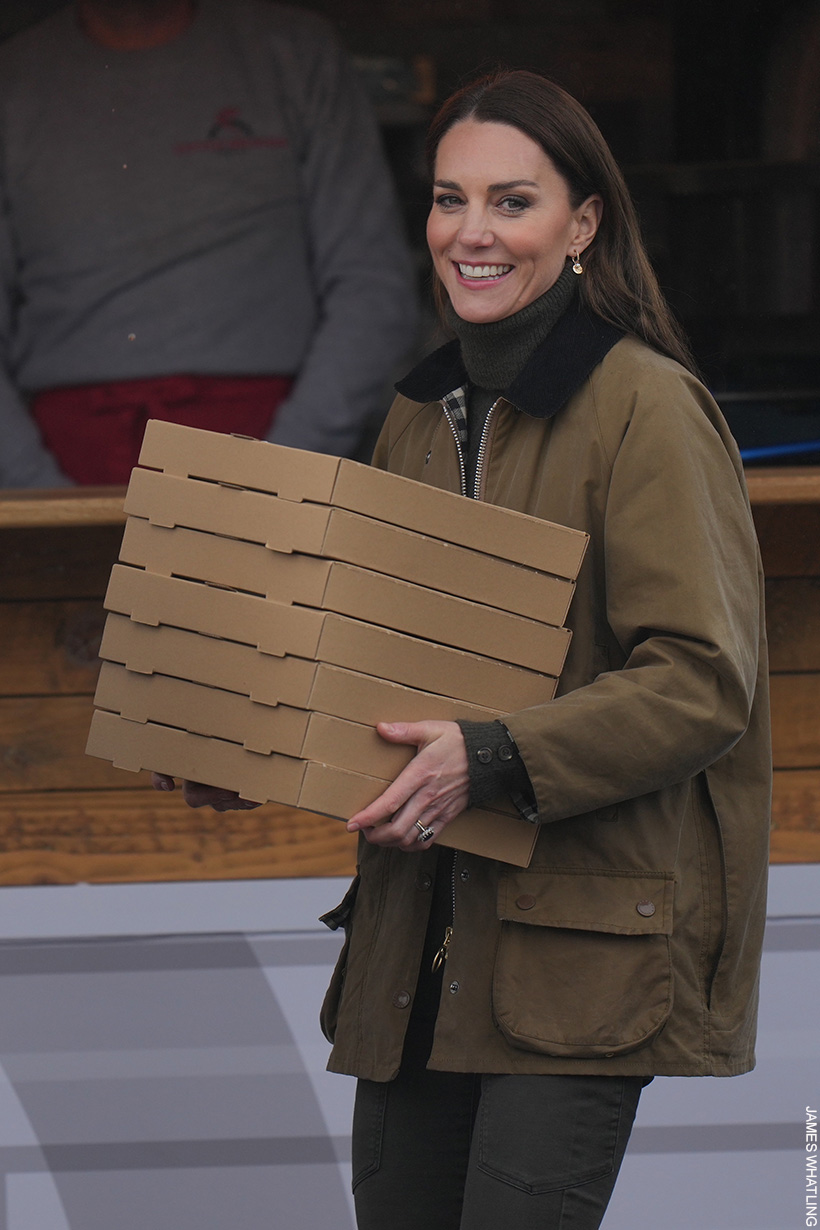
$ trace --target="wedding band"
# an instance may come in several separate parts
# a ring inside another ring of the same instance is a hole
[[[435,835],[435,831],[430,827],[425,827],[420,820],[415,821],[415,826],[419,831],[419,835],[417,839],[420,842],[425,843],[432,839]]]

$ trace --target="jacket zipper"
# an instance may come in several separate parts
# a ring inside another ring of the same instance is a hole
[[[436,972],[446,961],[454,929],[456,906],[456,868],[457,852],[453,850],[451,869],[451,895],[452,899],[451,920],[451,925],[446,927],[443,943],[434,956],[432,964],[432,972]]]
[[[489,436],[489,428],[495,411],[501,399],[499,398],[493,403],[488,412],[483,427],[477,455],[475,475],[472,494],[467,489],[467,482],[466,465],[463,448],[456,423],[446,402],[442,401],[442,407],[452,433],[456,446],[459,465],[461,494],[476,499],[480,499],[481,486]]]
[[[442,407],[452,433],[456,446],[459,465],[461,494],[467,496],[466,466],[463,449],[456,424],[452,414],[446,402],[442,401]]]
[[[456,905],[456,868],[457,854],[454,850],[451,868],[451,887],[452,901],[451,924],[446,928],[442,944],[435,954],[432,964],[432,972],[437,971],[446,961],[454,930]],[[482,481],[491,421],[500,399],[497,399],[489,409],[483,427],[476,460],[476,467],[471,498],[480,499]],[[455,442],[459,464],[461,493],[468,497],[466,466],[464,451],[454,418],[446,402],[442,401],[442,406]]]

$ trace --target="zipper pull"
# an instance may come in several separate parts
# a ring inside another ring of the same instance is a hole
[[[453,932],[452,926],[448,926],[445,930],[444,940],[440,948],[435,955],[432,965],[432,972],[436,971],[443,965],[447,958],[449,946],[452,938]]]

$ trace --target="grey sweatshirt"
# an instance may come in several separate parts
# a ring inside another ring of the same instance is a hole
[[[339,454],[351,452],[397,358],[411,345],[415,314],[410,266],[374,121],[360,87],[326,23],[312,14],[258,0],[201,0],[195,20],[181,38],[152,50],[127,52],[104,49],[85,37],[70,6],[0,47],[0,486],[48,486],[65,481],[42,446],[26,407],[26,395],[45,388],[169,374],[290,374],[298,377],[270,435],[278,443]]]

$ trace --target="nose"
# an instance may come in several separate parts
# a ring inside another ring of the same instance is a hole
[[[464,246],[474,248],[484,248],[492,246],[494,242],[494,234],[489,224],[489,220],[484,209],[478,206],[474,208],[468,208],[462,217],[458,238]]]

